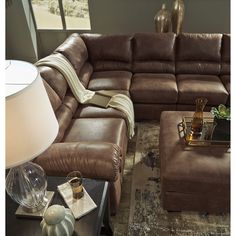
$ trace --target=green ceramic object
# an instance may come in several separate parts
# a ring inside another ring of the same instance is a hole
[[[45,236],[70,236],[73,234],[75,221],[74,217],[72,214],[71,210],[60,205],[53,205],[48,208],[44,214],[43,219],[40,224],[40,225],[42,229],[42,235]]]

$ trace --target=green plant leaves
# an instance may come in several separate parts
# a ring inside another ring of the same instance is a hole
[[[221,104],[218,106],[218,110],[216,107],[212,107],[211,112],[216,118],[221,119],[225,119],[230,120],[230,110],[229,106],[228,109],[225,105]]]

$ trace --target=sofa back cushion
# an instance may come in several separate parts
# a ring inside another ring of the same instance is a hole
[[[50,67],[45,66],[41,66],[39,67],[38,67],[40,74],[42,77],[54,91],[58,96],[58,98],[59,96],[61,103],[64,98],[67,91],[68,85],[62,74],[57,70]]]
[[[55,111],[55,115],[57,119],[59,126],[59,131],[55,140],[54,139],[55,144],[56,142],[60,142],[63,138],[67,130],[71,123],[71,121],[76,110],[78,106],[78,103],[74,97],[70,96],[70,92],[69,94],[65,96],[65,100],[64,100],[59,108]],[[71,109],[72,107],[73,109],[73,110]]]
[[[46,81],[46,80],[43,79],[43,83],[45,88],[51,104],[54,111],[54,112],[59,108],[62,103],[62,102],[59,96],[58,95]]]
[[[222,34],[202,34],[184,33],[177,36],[176,42],[176,50],[177,48],[176,57],[176,73],[179,74],[220,74],[221,46]]]
[[[171,33],[164,33],[166,34],[158,33],[138,33],[134,35],[133,42],[133,72],[138,73],[136,72],[163,73],[175,73],[175,66],[174,61],[175,57],[174,53],[175,39],[175,34]]]
[[[55,69],[49,67],[43,66],[44,67],[39,67],[39,70],[44,82],[44,85],[50,100],[52,106],[59,124],[59,131],[57,136],[54,142],[60,142],[63,138],[66,130],[69,126],[72,118],[75,113],[78,106],[78,103],[74,96],[71,93],[66,81],[60,72]]]
[[[87,88],[93,72],[93,68],[91,64],[89,62],[85,62],[82,68],[81,69],[78,77],[80,81],[85,88]]]
[[[82,34],[81,36],[85,43],[87,47],[89,56],[89,61],[92,63],[94,71],[115,70],[131,70],[132,51],[131,46],[131,41],[132,37],[128,35],[111,35],[89,34]]]
[[[78,76],[82,67],[87,60],[88,58],[88,52],[86,46],[84,42],[79,35],[80,34],[74,33],[66,39],[64,43],[59,46],[54,52],[63,54],[71,63],[73,66]]]
[[[221,63],[221,74],[226,75],[230,74],[230,35],[228,34],[224,34],[222,40],[222,47],[221,54],[222,52]]]

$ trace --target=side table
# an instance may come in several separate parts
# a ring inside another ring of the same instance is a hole
[[[100,233],[107,235],[113,235],[112,229],[110,225],[110,216],[109,195],[108,182],[104,181],[88,179],[83,179],[83,185],[89,194],[96,204],[97,208],[79,219],[75,223],[75,230],[72,236],[93,236],[100,235]],[[40,225],[41,219],[29,218],[20,218],[15,216],[15,212],[19,204],[15,203],[6,193],[6,236],[16,236],[14,235],[22,236],[41,236],[41,229]],[[47,178],[49,191],[55,191],[54,197],[51,204],[58,204],[63,205],[67,207],[63,199],[57,190],[57,186],[65,182],[65,177],[51,177],[53,176]]]

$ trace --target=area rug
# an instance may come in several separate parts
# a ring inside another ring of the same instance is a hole
[[[197,212],[168,212],[163,209],[160,204],[160,173],[159,142],[159,124],[156,122],[141,122],[137,123],[138,131],[136,139],[136,146],[134,158],[129,154],[129,163],[126,164],[129,166],[130,183],[122,192],[130,193],[126,197],[130,196],[130,200],[126,200],[126,205],[120,208],[124,210],[126,215],[122,215],[122,211],[117,215],[122,218],[127,219],[127,212],[129,212],[128,228],[126,234],[124,229],[120,231],[118,226],[117,231],[117,235],[142,236],[146,235],[155,236],[222,236],[230,235],[230,218],[228,214],[215,215]],[[132,141],[131,147],[135,141]],[[127,190],[130,186],[131,189]]]

